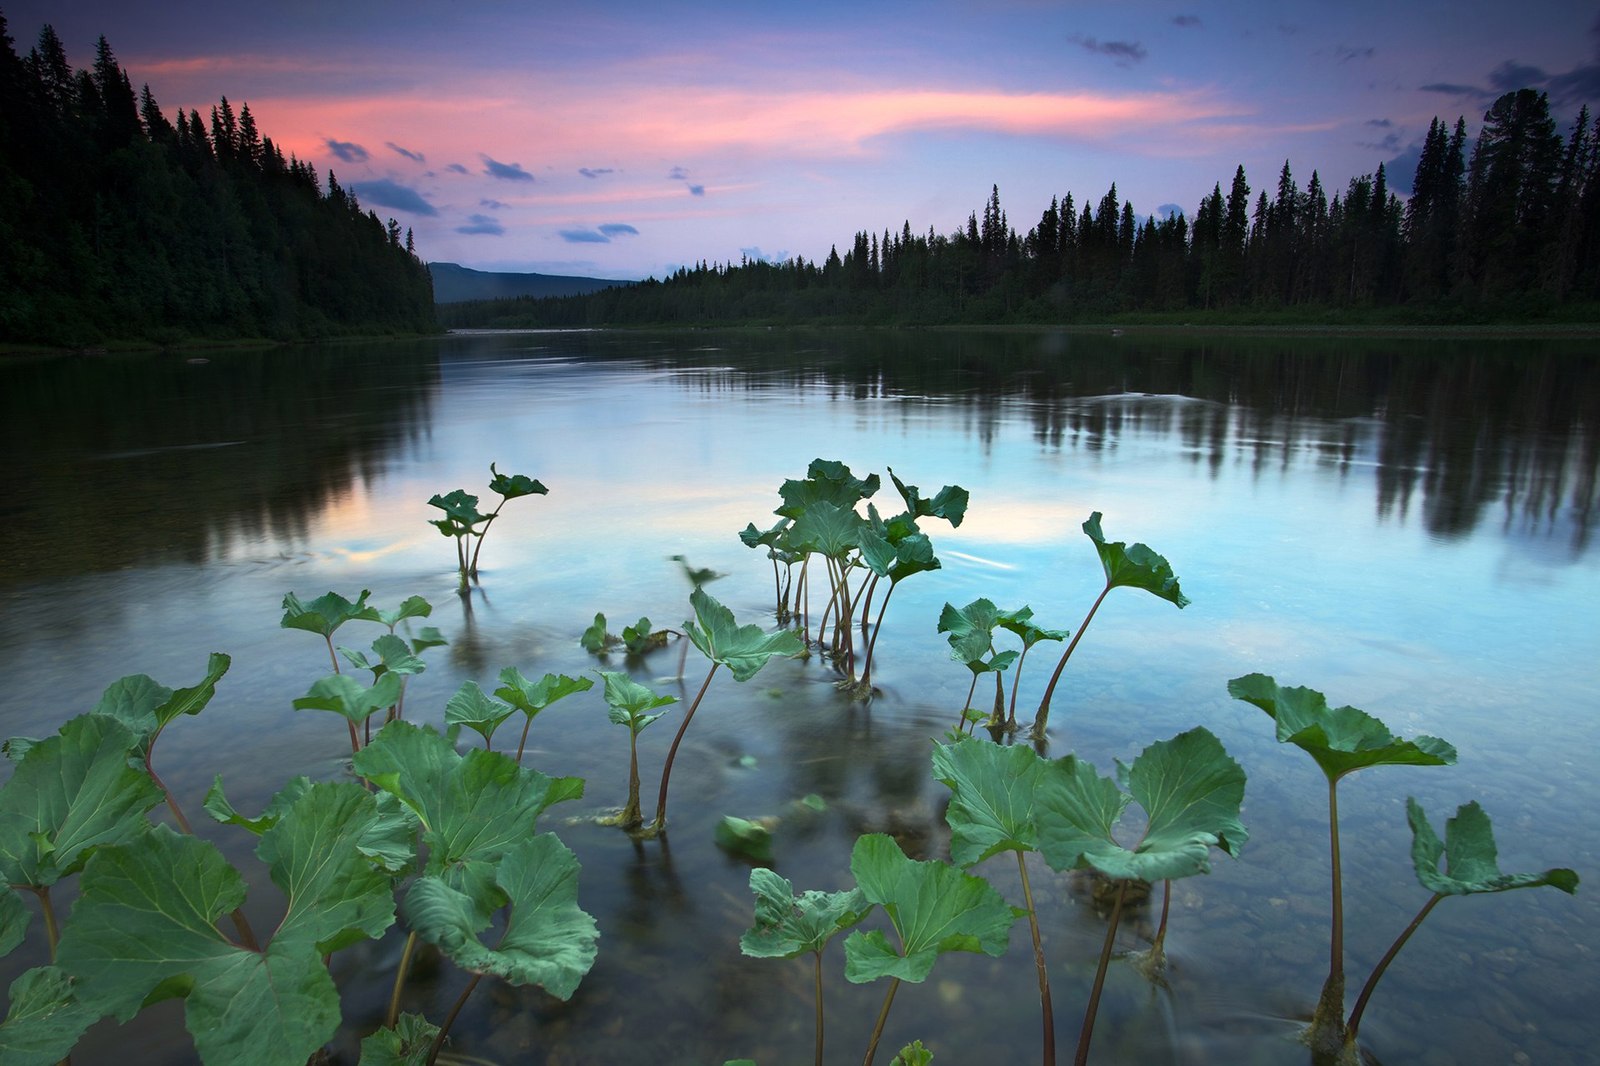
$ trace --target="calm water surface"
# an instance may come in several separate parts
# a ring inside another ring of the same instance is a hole
[[[408,717],[442,724],[444,702],[465,680],[626,667],[659,690],[691,699],[706,669],[695,652],[681,681],[675,647],[639,663],[599,662],[576,642],[595,614],[677,627],[690,611],[679,556],[723,574],[709,589],[744,621],[772,621],[772,570],[735,535],[747,522],[770,526],[779,484],[822,456],[885,477],[880,510],[899,510],[886,468],[930,494],[952,482],[972,492],[963,525],[926,524],[944,567],[897,590],[877,653],[871,704],[850,703],[821,659],[774,662],[745,686],[718,676],[677,759],[669,843],[640,846],[587,820],[625,798],[626,733],[609,724],[598,690],[560,702],[535,723],[527,764],[588,780],[587,797],[544,816],[583,863],[580,899],[602,931],[598,962],[570,1002],[485,982],[454,1029],[456,1051],[476,1062],[810,1062],[812,1017],[809,963],[743,959],[736,942],[753,917],[747,867],[711,843],[722,815],[778,818],[775,867],[800,890],[845,888],[855,836],[890,831],[915,858],[948,857],[944,788],[929,773],[929,743],[956,720],[970,677],[934,629],[943,603],[1030,604],[1042,625],[1076,629],[1104,580],[1081,522],[1099,510],[1108,540],[1144,541],[1171,560],[1191,607],[1120,589],[1103,606],[1056,691],[1048,753],[1075,752],[1103,770],[1197,723],[1213,731],[1248,773],[1244,856],[1175,886],[1167,988],[1114,965],[1095,1034],[1095,1062],[1300,1063],[1309,1057],[1292,1040],[1327,971],[1325,779],[1304,752],[1274,743],[1268,717],[1226,695],[1227,679],[1257,670],[1369,711],[1402,735],[1438,734],[1460,749],[1457,767],[1366,770],[1341,785],[1350,993],[1427,896],[1412,877],[1404,799],[1414,795],[1438,824],[1473,798],[1494,818],[1505,871],[1574,866],[1587,881],[1574,899],[1548,889],[1445,901],[1392,966],[1366,1014],[1362,1042],[1383,1063],[1592,1062],[1600,951],[1598,727],[1600,364],[1583,343],[1159,338],[1073,334],[487,334],[412,344],[11,363],[0,367],[5,463],[0,531],[0,735],[45,736],[124,674],[145,673],[172,687],[194,683],[212,650],[234,657],[210,709],[163,734],[157,768],[192,813],[219,771],[236,806],[252,812],[291,774],[342,775],[343,723],[290,707],[329,666],[316,636],[278,628],[282,595],[369,590],[380,607],[423,594],[449,641],[407,691]],[[1039,1008],[1023,922],[1003,959],[954,954],[897,996],[879,1060],[918,1037],[949,1064],[1035,1059]],[[1032,863],[1063,1048],[1074,1042],[1105,924],[1087,884]],[[484,490],[489,462],[544,480],[551,494],[512,502],[483,549],[481,586],[466,601],[454,595],[453,546],[428,525],[434,492]],[[402,938],[397,933],[334,959],[349,1025],[334,1045],[345,1062],[381,1017]],[[193,1060],[178,1005],[167,1003],[122,1030],[104,1022],[80,1045],[75,1062],[123,1061],[133,1039],[154,1063]],[[859,1059],[884,990],[845,982],[841,946],[826,954],[829,1061]],[[202,828],[250,878],[252,923],[271,929],[282,908],[246,837]],[[405,1006],[441,1020],[465,979],[446,965],[419,974]],[[671,718],[640,737],[647,794],[670,738]],[[1024,671],[1021,707],[1036,703],[1054,658],[1043,644]],[[1145,946],[1160,900],[1127,916],[1120,947]],[[1020,904],[1015,867],[996,859],[977,870]],[[3,979],[41,960],[32,942],[0,963]],[[338,638],[362,648],[382,630],[352,623]]]

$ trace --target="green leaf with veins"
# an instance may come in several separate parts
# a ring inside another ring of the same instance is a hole
[[[905,485],[889,468],[890,477],[913,517],[936,517],[948,521],[952,527],[959,527],[964,517],[970,498],[967,490],[957,485],[945,485],[931,500],[923,499],[917,486]]]
[[[342,715],[352,722],[359,724],[376,712],[394,705],[399,699],[403,685],[401,675],[386,673],[378,678],[372,686],[366,687],[350,675],[340,674],[329,675],[314,683],[306,696],[294,699],[292,706],[297,710],[310,709],[331,711]]]
[[[150,829],[144,814],[163,800],[164,794],[143,770],[131,765],[142,740],[117,719],[93,714],[76,717],[63,725],[57,735],[32,744],[0,792],[0,882],[20,886],[46,887],[81,868],[93,849],[127,840]]]
[[[61,939],[57,963],[76,978],[78,999],[93,1009],[127,1021],[148,1001],[184,997],[186,1021],[200,1058],[210,1066],[299,1066],[336,1032],[341,1019],[338,996],[322,958],[321,946],[379,934],[394,920],[386,878],[363,874],[366,865],[350,843],[356,826],[372,816],[373,802],[348,793],[365,791],[352,783],[314,787],[336,792],[303,796],[263,839],[274,879],[289,895],[288,915],[264,951],[250,951],[222,937],[215,922],[244,902],[245,882],[210,843],[158,826],[135,843],[99,850],[84,869],[81,894]],[[331,805],[320,801],[341,792]]]
[[[413,652],[419,655],[429,647],[446,646],[448,642],[437,627],[427,626],[421,628],[411,642]]]
[[[146,675],[140,674],[122,677],[107,687],[91,713],[116,718],[141,737],[147,737],[156,731],[159,723],[154,712],[172,698],[174,692]]]
[[[769,869],[759,868],[751,870],[749,885],[755,899],[753,926],[741,936],[740,947],[743,955],[761,958],[794,958],[806,952],[820,953],[834,935],[860,924],[875,907],[858,888],[832,893],[811,890],[795,898],[791,882]]]
[[[284,614],[280,622],[280,627],[307,631],[328,637],[347,621],[366,617],[366,599],[370,594],[370,590],[362,590],[356,601],[352,602],[331,591],[308,603],[302,603],[293,592],[287,593],[282,602]]]
[[[444,495],[435,494],[428,502],[430,506],[438,507],[448,516],[444,519],[429,521],[447,535],[458,536],[470,532],[473,527],[488,517],[477,510],[479,498],[461,489],[455,489]]]
[[[996,625],[1017,636],[1027,650],[1041,641],[1063,641],[1070,637],[1070,629],[1048,629],[1039,626],[1032,621],[1032,607],[1025,606],[1012,611],[999,611],[996,616]]]
[[[935,747],[932,757],[934,775],[953,791],[945,817],[952,830],[951,857],[964,869],[1003,851],[1027,852],[1036,850],[1035,795],[1045,763],[1027,746],[1004,746],[965,737],[954,743]]]
[[[357,668],[372,671],[377,677],[389,672],[408,677],[424,672],[425,665],[403,638],[392,634],[384,634],[375,640],[371,646],[375,657],[369,660],[365,654],[342,646],[338,649],[347,661]]]
[[[944,604],[936,631],[948,634],[947,639],[951,646],[953,658],[968,664],[980,661],[993,649],[993,630],[999,624],[999,612],[994,603],[986,598],[980,598],[959,609],[948,602]]]
[[[469,972],[494,975],[518,985],[537,984],[561,1000],[568,1000],[593,964],[599,932],[592,917],[576,905],[579,864],[571,851],[552,835],[542,834],[526,839],[502,853],[492,873],[498,894],[511,908],[503,934],[494,948],[486,947],[476,936],[489,922],[474,898],[436,877],[425,876],[410,886],[401,909],[407,922],[425,940],[438,946],[458,965]]]
[[[887,976],[915,982],[924,981],[939,956],[950,951],[981,952],[995,958],[1005,953],[1012,924],[1023,912],[1012,909],[988,882],[941,862],[909,860],[890,836],[870,833],[858,838],[852,853],[851,870],[866,900],[883,907],[901,943],[897,949],[880,930],[854,932],[846,939],[846,979],[857,984]]]
[[[523,767],[504,755],[476,748],[463,755],[433,729],[397,720],[388,724],[353,759],[356,772],[382,789],[393,793],[421,820],[427,853],[424,873],[445,879],[453,889],[465,891],[482,907],[485,917],[498,906],[493,872],[503,852],[533,835],[537,816],[554,803],[583,796],[583,780],[576,778],[553,778]]]
[[[1450,766],[1456,762],[1456,748],[1439,738],[1423,735],[1410,742],[1394,736],[1381,721],[1351,705],[1330,709],[1322,693],[1303,687],[1280,687],[1273,678],[1256,672],[1228,681],[1229,694],[1259,707],[1275,720],[1277,741],[1294,744],[1310,754],[1331,782],[1359,769],[1382,765]]]
[[[1181,591],[1171,566],[1165,558],[1140,542],[1129,547],[1123,542],[1106,542],[1100,527],[1101,512],[1095,511],[1081,526],[1094,543],[1105,573],[1108,588],[1123,587],[1142,588],[1182,609],[1191,602]]]
[[[420,824],[414,814],[391,793],[380,792],[375,795],[376,816],[360,834],[356,843],[357,849],[379,867],[395,877],[407,872],[416,859],[416,835]],[[252,819],[235,810],[223,792],[222,776],[218,773],[206,796],[204,806],[208,813],[220,823],[241,827],[259,836],[272,829],[296,802],[313,789],[313,782],[305,776],[292,777],[270,800],[260,816]]]
[[[1209,871],[1209,848],[1216,847],[1235,857],[1249,834],[1238,820],[1245,782],[1245,773],[1210,732],[1199,726],[1170,739],[1149,745],[1124,773],[1130,790],[1125,795],[1112,780],[1100,777],[1091,765],[1070,755],[1046,764],[1038,783],[1036,816],[1040,851],[1055,870],[1091,867],[1111,878],[1153,881],[1179,878]],[[1119,844],[1112,835],[1129,800],[1137,800],[1148,818],[1143,837],[1130,848]]]
[[[1500,892],[1547,885],[1573,895],[1580,880],[1575,871],[1567,868],[1553,868],[1540,873],[1503,874],[1499,869],[1496,845],[1489,817],[1475,801],[1459,807],[1454,818],[1447,819],[1445,841],[1441,842],[1419,804],[1413,798],[1407,797],[1407,817],[1413,833],[1412,858],[1417,878],[1424,888],[1440,895],[1459,895]],[[1438,867],[1441,859],[1446,860],[1446,868],[1442,873]]]
[[[440,1028],[419,1015],[404,1012],[394,1027],[381,1029],[364,1038],[361,1043],[361,1055],[358,1066],[426,1066]]]
[[[421,596],[413,595],[402,602],[398,609],[390,611],[381,610],[375,607],[367,607],[357,617],[362,619],[378,622],[389,628],[392,632],[399,622],[412,618],[428,617],[432,610],[431,604]]]
[[[696,647],[714,662],[727,667],[737,681],[743,682],[754,676],[772,656],[795,656],[805,650],[800,636],[789,629],[767,634],[757,625],[738,626],[731,611],[700,588],[695,588],[690,597],[699,625],[691,621],[684,622],[685,632]]]
[[[501,686],[494,691],[495,696],[506,701],[532,719],[553,703],[567,696],[592,689],[594,681],[586,677],[572,677],[564,674],[546,673],[536,682],[531,682],[514,667],[506,667],[499,674]]]
[[[502,723],[517,710],[509,704],[499,702],[486,695],[475,681],[466,681],[448,701],[445,708],[445,723],[464,725],[478,732],[487,744],[491,742],[493,734]]]
[[[648,714],[652,710],[679,702],[676,696],[658,695],[649,688],[634,681],[625,672],[599,671],[604,683],[604,698],[608,707],[608,717],[611,722],[625,726],[635,735],[666,713]]]
[[[31,913],[14,890],[0,888],[0,957],[7,955],[24,940]]]
[[[78,1002],[74,995],[71,978],[57,966],[42,966],[24,972],[11,983],[9,990],[10,1005],[4,1022],[0,1024],[0,1060],[10,1066],[46,1066],[63,1060],[81,1036],[101,1015]]]

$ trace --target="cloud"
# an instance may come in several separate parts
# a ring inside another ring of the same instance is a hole
[[[1144,60],[1147,56],[1147,51],[1139,42],[1119,41],[1109,41],[1101,42],[1092,37],[1074,35],[1071,40],[1087,51],[1113,58],[1123,67]]]
[[[686,169],[680,166],[674,166],[668,173],[669,180],[687,180],[688,173]]]
[[[612,168],[596,168],[582,167],[577,171],[583,176],[590,179],[595,179],[615,172]]]
[[[356,143],[336,140],[332,138],[325,138],[324,143],[330,152],[342,161],[351,163],[364,162],[369,158],[369,154],[365,148]]]
[[[1505,60],[1489,74],[1489,83],[1491,87],[1502,92],[1511,91],[1542,84],[1548,80],[1548,75],[1540,68],[1518,63],[1514,60]]]
[[[1418,142],[1411,145],[1394,157],[1384,162],[1386,180],[1392,191],[1408,197],[1414,190],[1414,183],[1421,156],[1422,143]]]
[[[1392,131],[1376,142],[1358,142],[1363,148],[1382,153],[1393,153],[1399,150],[1401,142],[1400,133]]]
[[[1202,23],[1201,19],[1198,15],[1185,14],[1181,14],[1174,17],[1170,20],[1172,24],[1184,28],[1198,28]]]
[[[387,147],[395,153],[419,163],[425,163],[425,157],[422,153],[410,150],[394,143],[393,141],[385,142]]]
[[[370,205],[375,205],[429,217],[438,216],[438,210],[415,190],[388,179],[353,183],[350,188],[360,200]]]
[[[1592,64],[1550,77],[1548,87],[1553,100],[1560,104],[1571,106],[1600,99],[1600,64]]]
[[[1387,118],[1366,119],[1365,125],[1385,129],[1393,127],[1393,121]]]
[[[504,235],[505,229],[493,217],[478,214],[469,215],[469,224],[456,228],[456,232],[465,235]]]
[[[1420,91],[1463,97],[1486,99],[1495,94],[1476,86],[1458,83],[1436,82],[1419,86]]]
[[[505,210],[509,205],[494,199],[488,198],[484,198],[479,201],[479,206],[492,210]]]
[[[633,225],[618,223],[609,223],[598,226],[599,232],[609,237],[614,237],[626,235],[638,235],[639,231]]]
[[[789,258],[788,251],[770,255],[766,253],[758,246],[740,248],[741,255],[752,262],[781,263]]]
[[[502,180],[524,182],[531,182],[535,180],[532,174],[528,173],[519,163],[501,163],[486,155],[482,157],[485,162],[484,174]]]
[[[610,243],[610,237],[600,232],[590,229],[571,229],[569,230],[560,230],[559,234],[563,240],[569,243]]]
[[[464,165],[457,163],[450,163],[443,169],[464,175],[470,174],[469,170]]]
[[[691,184],[687,187],[690,194],[697,197],[703,197],[705,194],[705,186],[701,184]]]
[[[1173,203],[1167,203],[1158,206],[1156,210],[1156,216],[1163,218],[1170,218],[1184,214],[1184,210],[1180,205]]]
[[[1350,46],[1341,44],[1335,48],[1334,53],[1337,60],[1341,63],[1346,63],[1358,60],[1371,60],[1375,54],[1375,48],[1371,46]]]

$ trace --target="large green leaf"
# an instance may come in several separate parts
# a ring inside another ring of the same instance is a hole
[[[299,935],[278,936],[261,953],[235,945],[219,933],[215,922],[242,903],[246,891],[243,880],[211,844],[158,826],[134,843],[98,850],[84,870],[81,895],[60,941],[57,964],[76,979],[76,997],[94,1011],[127,1021],[149,1000],[184,997],[186,1022],[201,1059],[209,1066],[300,1066],[337,1031],[340,1020],[339,998],[316,945],[317,924],[309,919]]]
[[[427,1066],[433,1043],[439,1032],[439,1028],[420,1015],[405,1013],[400,1016],[394,1028],[381,1029],[362,1039],[359,1066]]]
[[[1441,895],[1458,895],[1499,892],[1548,885],[1573,895],[1580,880],[1576,872],[1568,868],[1553,868],[1540,873],[1503,874],[1498,867],[1497,849],[1489,817],[1475,801],[1459,807],[1454,817],[1447,820],[1445,841],[1441,843],[1420,805],[1413,798],[1407,797],[1407,816],[1413,835],[1412,858],[1417,878],[1424,888]],[[1445,872],[1438,870],[1441,857],[1447,862]]]
[[[9,888],[0,889],[0,957],[7,955],[23,941],[30,918],[30,912],[17,893]]]
[[[427,503],[431,506],[437,507],[445,512],[448,518],[429,522],[448,535],[460,535],[487,518],[476,508],[480,498],[461,489],[455,489],[444,495],[435,494]]]
[[[541,833],[503,852],[494,870],[495,882],[511,908],[503,934],[494,948],[486,947],[476,936],[487,924],[472,898],[436,877],[422,877],[408,890],[402,908],[405,919],[425,941],[438,945],[455,963],[470,972],[495,975],[517,985],[536,984],[563,1000],[568,999],[594,962],[598,932],[595,922],[576,902],[579,865],[571,851],[552,835]]]
[[[280,622],[280,627],[303,630],[327,637],[347,621],[365,617],[367,613],[366,600],[371,590],[362,590],[356,601],[352,602],[332,591],[308,603],[302,603],[293,592],[287,593],[282,602],[284,614]]]
[[[0,1025],[0,1061],[9,1066],[44,1066],[61,1061],[91,1024],[98,1020],[99,1014],[76,1000],[70,977],[57,966],[43,966],[26,971],[13,981],[8,991],[10,1003],[6,1018]]]
[[[960,527],[969,503],[969,492],[959,485],[945,485],[931,500],[923,499],[917,486],[907,486],[888,468],[892,480],[913,517],[936,517],[948,521],[952,527]]]
[[[690,599],[699,623],[688,621],[684,623],[686,635],[711,660],[728,668],[737,681],[743,682],[752,677],[775,655],[792,656],[800,654],[805,648],[799,635],[789,629],[767,634],[757,625],[738,626],[731,611],[699,587],[691,593]]]
[[[1030,852],[1038,847],[1034,812],[1035,794],[1044,764],[1030,747],[1003,746],[966,737],[953,743],[935,747],[932,757],[934,775],[951,789],[953,794],[945,816],[952,830],[951,857],[964,869],[1002,851]]]
[[[1124,542],[1106,542],[1100,527],[1101,512],[1095,511],[1083,524],[1083,530],[1094,543],[1105,573],[1108,588],[1121,587],[1142,588],[1182,609],[1191,602],[1180,590],[1179,583],[1166,559],[1142,543],[1126,546]]]
[[[56,735],[32,745],[0,791],[0,881],[10,885],[46,887],[81,868],[93,849],[130,839],[150,828],[143,814],[162,801],[164,795],[145,772],[130,764],[142,740],[125,725],[111,717],[89,714],[68,720]]]
[[[418,818],[391,793],[380,792],[375,795],[376,817],[360,834],[356,843],[358,849],[381,868],[397,876],[407,871],[416,859]],[[218,822],[243,828],[259,836],[272,829],[298,800],[313,789],[312,781],[303,775],[291,778],[270,800],[260,816],[251,818],[236,811],[223,792],[222,777],[219,773],[205,796],[204,808]]]
[[[386,673],[377,678],[371,687],[364,686],[355,678],[346,674],[328,675],[313,684],[306,696],[294,699],[291,703],[296,710],[310,709],[332,711],[359,725],[375,712],[394,705],[400,697],[403,685],[402,675]]]
[[[796,519],[791,531],[791,539],[804,550],[817,552],[834,559],[841,559],[859,546],[862,533],[867,529],[866,523],[856,512],[847,507],[838,506],[828,500],[819,500],[810,504]]]
[[[424,870],[471,896],[486,916],[501,904],[494,886],[494,870],[504,852],[532,836],[537,816],[554,803],[583,796],[583,781],[576,778],[553,778],[523,767],[504,755],[477,748],[461,756],[449,741],[432,729],[397,720],[386,725],[353,759],[356,772],[386,791],[392,792],[421,819],[428,853]]]
[[[492,478],[489,484],[489,489],[508,500],[535,494],[544,495],[549,493],[547,487],[537,480],[521,474],[502,474],[497,471],[495,463],[491,463],[491,472]]]
[[[996,625],[1017,636],[1027,650],[1041,641],[1064,641],[1071,635],[1070,630],[1043,628],[1034,623],[1032,608],[1026,605],[1015,610],[998,612],[996,616]]]
[[[1053,763],[1040,778],[1037,801],[1039,849],[1053,868],[1060,870],[1090,866],[1111,878],[1155,881],[1208,872],[1210,847],[1218,847],[1234,857],[1249,835],[1238,819],[1245,783],[1245,773],[1210,732],[1198,726],[1171,739],[1149,745],[1124,773],[1130,793],[1124,796],[1113,781],[1097,776],[1092,766],[1070,755]],[[1112,834],[1129,799],[1137,801],[1147,815],[1144,836],[1131,848],[1119,845]]]
[[[506,667],[499,674],[501,686],[494,691],[494,695],[522,711],[530,720],[555,702],[569,695],[592,689],[594,681],[586,677],[572,677],[564,674],[546,673],[536,682],[531,682],[514,667]]]
[[[464,725],[478,732],[488,744],[497,728],[517,710],[509,704],[491,699],[475,681],[466,681],[447,702],[445,709],[445,723]]]
[[[608,707],[608,717],[611,722],[628,727],[635,736],[662,714],[647,714],[652,710],[678,702],[677,697],[669,695],[658,695],[647,687],[634,681],[623,672],[599,671],[604,683],[604,697]]]
[[[856,984],[887,976],[915,982],[924,980],[941,954],[958,950],[1000,956],[1007,949],[1011,925],[1022,912],[1013,910],[987,881],[940,862],[910,860],[890,836],[872,833],[858,838],[852,853],[851,870],[865,899],[883,907],[901,943],[898,950],[880,930],[852,932],[846,941],[846,978]]]
[[[936,631],[946,634],[952,649],[953,658],[968,664],[980,661],[993,649],[993,632],[999,620],[999,611],[990,599],[980,597],[960,609],[947,602],[943,605]]]
[[[374,656],[370,660],[365,654],[342,646],[338,649],[348,662],[360,669],[372,671],[377,678],[387,673],[410,676],[424,672],[425,664],[404,639],[391,633],[380,636],[371,645]]]
[[[107,687],[92,713],[115,718],[125,724],[138,736],[147,737],[154,733],[159,725],[154,711],[172,699],[173,691],[145,675],[139,674],[122,677]]]
[[[820,952],[835,934],[859,924],[874,908],[859,889],[830,893],[813,890],[795,898],[791,882],[769,869],[757,868],[751,871],[749,886],[755,898],[754,925],[741,936],[740,949],[745,956],[768,958],[794,958],[805,952]]]
[[[1362,768],[1383,765],[1449,766],[1456,762],[1456,748],[1440,739],[1422,734],[1414,742],[1395,737],[1381,721],[1350,705],[1330,709],[1323,694],[1305,687],[1281,687],[1269,676],[1257,673],[1229,680],[1229,694],[1258,706],[1276,721],[1277,741],[1292,743],[1310,754],[1331,781]]]
[[[879,476],[873,473],[865,479],[856,479],[844,463],[817,458],[809,465],[806,480],[786,480],[778,489],[784,504],[775,512],[783,517],[797,518],[816,503],[825,502],[842,509],[852,509],[858,502],[875,494],[881,485]]]
[[[365,620],[375,621],[387,626],[392,633],[399,622],[412,618],[429,617],[433,606],[421,596],[413,595],[404,600],[397,609],[390,611],[381,610],[371,606],[367,607],[357,616]]]

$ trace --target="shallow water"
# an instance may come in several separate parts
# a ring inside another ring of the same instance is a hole
[[[811,972],[807,963],[742,958],[737,939],[752,919],[747,866],[711,843],[722,815],[779,817],[775,867],[800,890],[844,888],[856,835],[887,830],[916,858],[947,857],[943,788],[929,773],[929,744],[954,722],[971,678],[934,630],[941,605],[986,597],[1074,631],[1104,580],[1081,522],[1100,510],[1107,539],[1146,542],[1170,559],[1192,604],[1184,610],[1130,589],[1109,596],[1062,678],[1051,717],[1050,755],[1073,751],[1102,769],[1198,723],[1212,730],[1247,771],[1244,855],[1175,885],[1165,989],[1114,965],[1094,1035],[1096,1062],[1303,1063],[1294,1020],[1310,1013],[1327,967],[1327,834],[1324,778],[1304,752],[1274,743],[1268,718],[1226,695],[1227,679],[1256,670],[1368,710],[1400,735],[1438,734],[1461,751],[1455,768],[1375,768],[1340,785],[1350,992],[1427,896],[1412,876],[1404,798],[1415,795],[1437,824],[1473,798],[1495,819],[1503,870],[1598,869],[1595,662],[1600,661],[1600,553],[1595,547],[1600,366],[1580,343],[1100,337],[1082,334],[489,334],[409,344],[67,360],[0,366],[5,441],[0,734],[40,736],[89,707],[116,677],[143,672],[172,687],[194,683],[213,649],[234,658],[209,710],[163,735],[157,768],[192,813],[217,771],[240,810],[255,811],[290,774],[341,775],[344,725],[290,706],[329,666],[317,637],[278,628],[282,595],[369,590],[380,607],[420,593],[449,640],[407,690],[408,718],[442,723],[444,702],[465,680],[630,666],[636,678],[689,701],[706,669],[695,652],[680,682],[676,646],[635,664],[596,661],[576,641],[598,610],[618,629],[643,615],[674,628],[688,615],[688,582],[673,555],[724,574],[707,588],[743,621],[771,621],[772,569],[736,537],[747,522],[770,526],[779,484],[822,456],[884,477],[879,509],[899,510],[887,468],[929,493],[956,482],[973,496],[961,527],[925,522],[944,567],[897,590],[877,653],[871,704],[849,702],[823,659],[773,663],[745,685],[717,677],[677,758],[669,843],[638,845],[587,820],[625,798],[626,734],[608,723],[598,690],[559,702],[534,725],[527,765],[588,780],[587,798],[544,817],[584,864],[579,899],[602,929],[598,962],[570,1002],[485,981],[454,1028],[454,1049],[478,1062],[811,1061]],[[1366,1014],[1362,1042],[1381,1062],[1582,1062],[1597,1035],[1588,1000],[1600,982],[1600,913],[1586,884],[1575,899],[1547,889],[1445,901],[1392,966]],[[879,1060],[919,1037],[946,1062],[1025,1061],[1038,1054],[1038,1003],[1024,922],[1003,959],[955,953],[897,996]],[[1063,1049],[1074,1042],[1106,921],[1085,882],[1031,862]],[[485,495],[488,463],[542,479],[551,494],[511,502],[485,543],[480,586],[457,598],[451,544],[430,527],[429,496],[458,487]],[[348,1024],[334,1045],[346,1062],[383,1013],[400,936],[334,957]],[[847,984],[837,944],[826,953],[829,1061],[860,1055],[884,990]],[[167,1003],[131,1024],[148,1063],[192,1060],[177,1008]],[[246,837],[202,827],[252,880],[251,921],[270,930],[281,906]],[[405,1007],[441,1020],[464,980],[446,964],[415,982]],[[1029,717],[1058,654],[1042,644],[1026,662],[1018,715]],[[108,1061],[131,1036],[104,1022],[79,1047],[77,1062]],[[671,737],[669,717],[639,740],[647,796]],[[1142,948],[1159,916],[1159,898],[1125,916],[1121,949]],[[997,858],[977,869],[1015,904],[1022,898],[1015,867]],[[41,960],[32,942],[0,963],[5,978]],[[382,630],[352,624],[338,639],[361,648]]]

